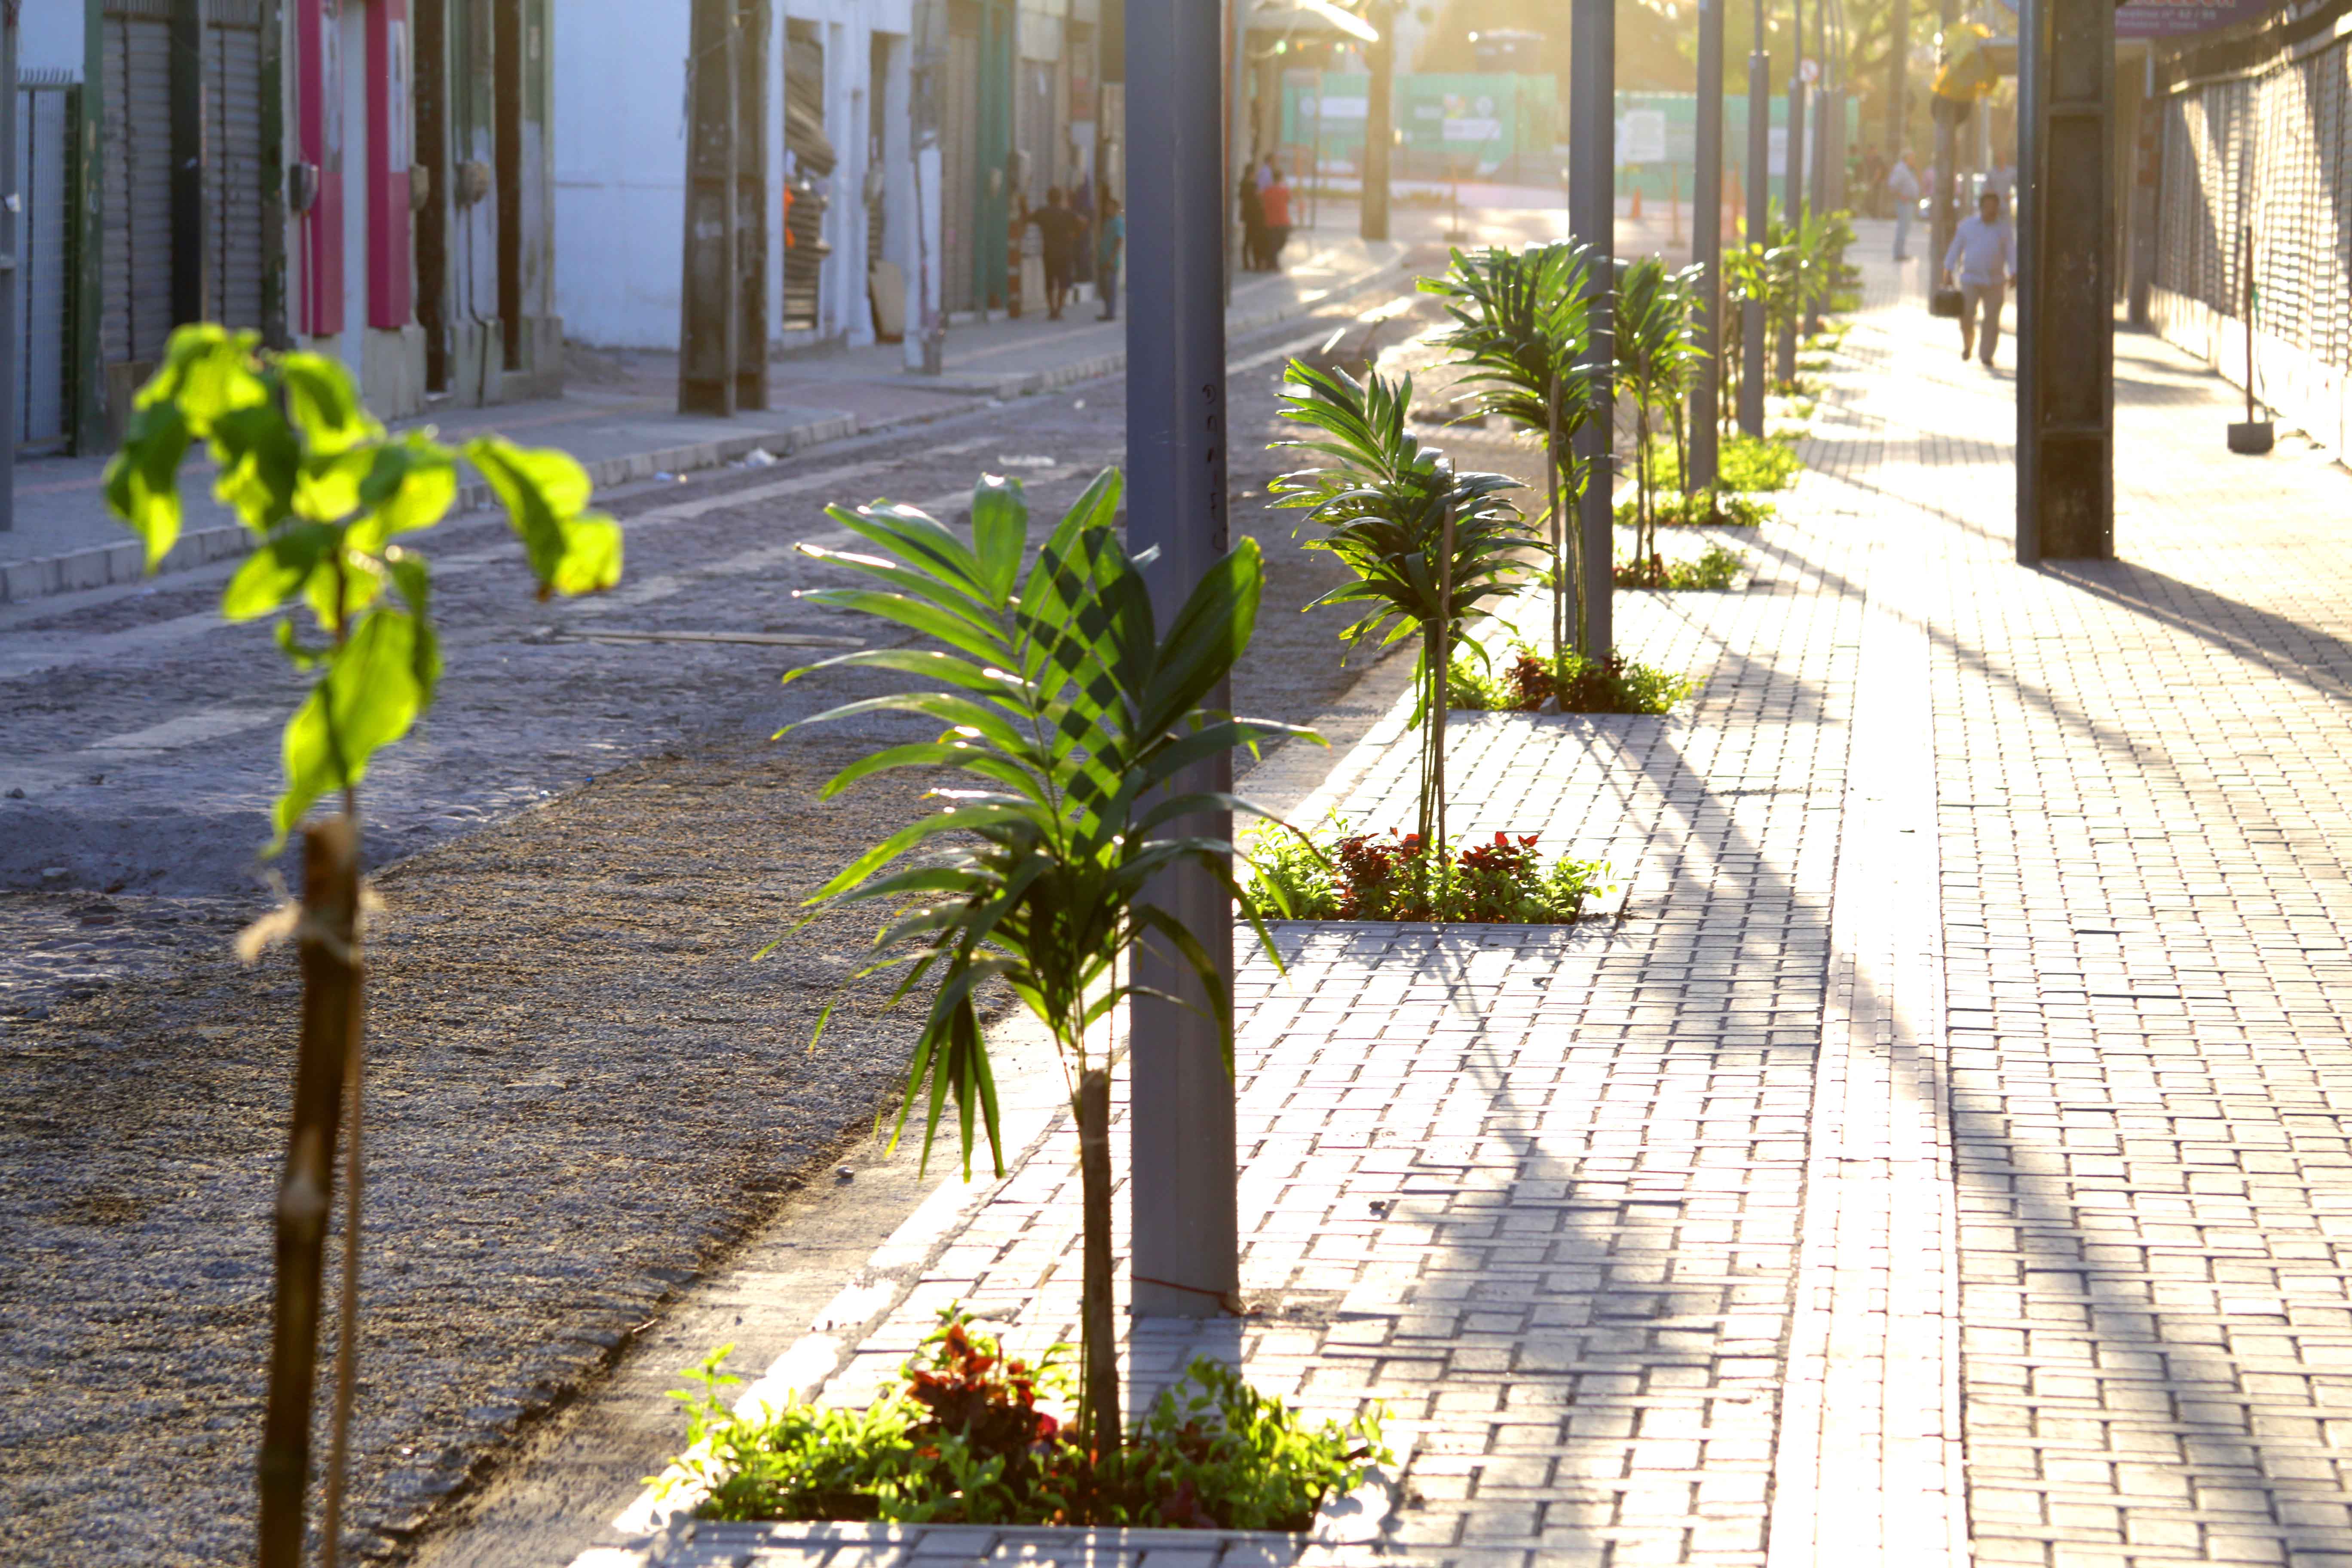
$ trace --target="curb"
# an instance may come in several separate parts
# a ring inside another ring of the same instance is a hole
[[[594,486],[603,488],[650,478],[658,473],[683,473],[723,466],[761,447],[779,458],[862,434],[878,434],[924,422],[919,418],[884,422],[862,429],[855,415],[838,415],[796,426],[592,461],[584,465]],[[15,605],[43,597],[134,583],[146,576],[143,544],[137,540],[0,564],[0,605]],[[1126,368],[1128,354],[1123,348],[1045,370],[1004,375],[984,384],[929,388],[1012,400],[1116,374]],[[185,532],[156,569],[158,574],[191,570],[247,552],[252,536],[241,524],[227,524]],[[1315,301],[1296,301],[1227,321],[1228,335],[1243,335],[1297,316],[1373,284],[1386,274],[1405,270],[1402,256],[1344,279]],[[488,506],[493,499],[487,484],[463,486],[449,515],[454,517]]]
[[[722,466],[762,447],[781,457],[859,434],[858,421],[854,415],[837,415],[790,426],[591,461],[584,464],[593,484],[602,489],[655,476]],[[135,540],[0,565],[0,605],[18,604],[37,598],[136,582],[145,575],[144,545]],[[158,574],[189,570],[247,552],[253,537],[242,524],[226,524],[184,532],[157,568]],[[486,482],[462,486],[448,515],[452,518],[489,507],[495,497]]]

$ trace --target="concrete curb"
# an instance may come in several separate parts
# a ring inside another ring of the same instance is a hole
[[[585,465],[593,483],[600,489],[650,478],[658,473],[683,473],[720,467],[761,447],[781,458],[863,433],[876,434],[926,422],[919,416],[862,426],[855,415],[838,415],[777,430],[749,431],[738,436],[591,461]],[[0,564],[0,605],[137,582],[146,574],[143,546],[134,539],[118,543]],[[1127,353],[1123,348],[1044,370],[955,384],[915,382],[926,388],[1012,400],[1116,374],[1126,368]],[[158,574],[191,570],[247,552],[252,537],[240,524],[198,529],[185,533],[157,568]],[[1228,335],[1244,335],[1305,313],[1376,283],[1385,275],[1404,271],[1402,255],[1344,279],[1314,301],[1299,300],[1228,320]],[[486,484],[462,487],[452,516],[476,510],[492,503]]]

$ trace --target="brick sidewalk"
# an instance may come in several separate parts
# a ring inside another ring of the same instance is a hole
[[[1383,1401],[1409,1492],[1392,1553],[1428,1564],[2145,1564],[2199,1561],[2352,1568],[2352,1049],[2342,1014],[2351,1002],[2352,671],[2346,476],[2309,453],[2227,457],[2228,388],[2144,337],[2118,341],[2119,563],[2021,571],[2010,562],[2011,380],[1967,365],[1864,241],[1872,299],[1834,365],[1785,520],[1761,531],[1756,584],[1739,595],[1624,595],[1619,615],[1631,651],[1708,678],[1699,698],[1669,720],[1469,716],[1453,731],[1458,829],[1543,831],[1550,847],[1608,854],[1633,883],[1624,923],[1566,931],[1286,927],[1287,978],[1254,956],[1240,977],[1243,1279],[1257,1317],[1134,1328],[1129,1364],[1146,1390],[1201,1349],[1242,1356],[1255,1382],[1323,1413]],[[980,1202],[929,1274],[825,1386],[826,1398],[861,1399],[950,1299],[999,1317],[1025,1350],[1076,1334],[1076,1182],[1059,1139]],[[907,1562],[913,1548],[806,1528],[677,1549],[672,1563]],[[1371,826],[1400,820],[1409,758],[1395,747],[1334,775],[1342,810]],[[1092,1562],[1153,1563],[1168,1542],[1104,1537]],[[997,1557],[1054,1558],[1050,1546],[1005,1540]],[[940,1563],[992,1549],[936,1539]]]

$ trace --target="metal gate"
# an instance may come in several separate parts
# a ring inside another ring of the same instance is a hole
[[[262,202],[265,164],[262,121],[262,0],[207,0],[204,40],[204,117],[207,243],[210,250],[205,306],[209,319],[236,328],[260,328],[263,324],[264,258]]]
[[[107,0],[102,17],[100,180],[102,184],[100,354],[106,365],[159,361],[171,328],[172,254],[169,0]]]
[[[60,449],[70,439],[72,420],[73,254],[74,134],[80,89],[66,72],[25,71],[21,76],[16,109],[17,187],[20,194],[17,318],[19,349],[16,443],[20,453]]]
[[[814,25],[795,20],[788,23],[785,65],[785,107],[786,187],[792,197],[785,226],[782,330],[813,330],[818,326],[823,261],[829,252],[824,233],[830,179],[836,157],[825,130],[824,45]]]
[[[2245,79],[2207,82],[2170,96],[2165,106],[2155,287],[2230,320],[2242,317],[2247,263],[2242,240],[2248,225],[2253,229],[2253,279],[2261,332],[2332,367],[2352,368],[2352,47],[2341,40],[2302,58],[2284,61]]]
[[[974,270],[974,229],[979,202],[977,155],[982,19],[976,0],[950,0],[949,55],[940,119],[941,186],[940,196],[943,300],[948,311],[970,311],[977,307]]]

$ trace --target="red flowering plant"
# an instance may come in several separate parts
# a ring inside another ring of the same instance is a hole
[[[1197,1360],[1177,1387],[1162,1393],[1116,1449],[1100,1453],[1082,1445],[1080,1431],[1038,1405],[1041,1397],[1066,1403],[1072,1393],[1058,1345],[1034,1365],[1012,1357],[954,1307],[902,1370],[902,1382],[865,1412],[824,1408],[789,1398],[780,1407],[754,1401],[731,1410],[719,1392],[741,1381],[723,1372],[724,1348],[687,1374],[698,1386],[675,1394],[689,1410],[688,1448],[655,1484],[665,1496],[686,1494],[701,1517],[724,1520],[814,1520],[1302,1530],[1326,1499],[1360,1485],[1369,1465],[1394,1462],[1381,1442],[1376,1408],[1351,1423],[1312,1426],[1278,1402],[1255,1393],[1231,1369]]]
[[[1605,863],[1559,858],[1547,866],[1536,835],[1495,834],[1489,842],[1436,847],[1417,834],[1360,834],[1335,819],[1333,832],[1324,840],[1268,832],[1248,846],[1252,876],[1244,884],[1245,900],[1258,919],[1334,919],[1346,921],[1502,923],[1563,923],[1575,921],[1607,878]]]

